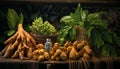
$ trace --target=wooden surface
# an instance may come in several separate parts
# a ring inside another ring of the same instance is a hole
[[[74,61],[44,61],[42,62],[30,60],[23,60],[17,59],[3,58],[1,55],[0,57],[0,69],[9,69],[7,68],[16,69],[23,69],[21,68],[28,69],[59,69],[57,68],[64,69],[85,69],[84,62],[82,60]],[[120,69],[120,57],[114,58],[98,58],[94,57],[92,58],[88,60],[87,59],[88,65],[86,66],[90,69]]]

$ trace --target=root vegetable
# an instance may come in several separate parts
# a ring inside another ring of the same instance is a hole
[[[76,57],[78,58],[82,56],[85,51],[86,50],[82,49],[76,53]]]
[[[60,53],[60,58],[63,60],[67,60],[67,55],[63,50],[61,54]]]
[[[63,46],[67,48],[67,47],[72,45],[72,44],[70,41],[66,41],[66,42]]]
[[[88,42],[84,40],[81,42],[83,46],[88,45]]]
[[[56,58],[53,54],[53,56],[51,56],[51,60],[54,61],[52,60],[56,60]]]
[[[7,58],[11,56],[12,54],[11,48],[12,44],[10,44],[5,52],[3,57]]]
[[[91,57],[85,52],[84,52],[82,57],[86,59],[89,59]]]
[[[39,50],[35,50],[33,53],[33,55],[39,55]]]
[[[16,58],[17,57],[21,59],[24,59],[25,57],[30,58],[32,57],[32,53],[33,51],[36,47],[36,42],[30,34],[24,30],[22,24],[20,24],[22,23],[18,24],[18,29],[16,33],[4,42],[4,44],[8,46],[9,47],[5,47],[5,49],[4,49],[2,54],[6,59],[7,57]]]
[[[53,49],[57,50],[55,49],[58,49],[60,46],[60,44],[56,42],[55,44],[54,42]]]
[[[48,52],[44,52],[44,56],[46,60],[50,60],[50,56],[49,56]]]
[[[58,55],[55,59],[56,61],[60,61],[60,57]]]
[[[75,60],[76,58],[76,54],[77,52],[75,48],[73,46],[69,54],[69,59],[71,60]]]
[[[13,59],[18,57],[19,55],[19,51],[18,50],[16,51],[15,52],[12,56],[11,58],[13,58]]]
[[[75,41],[74,41],[73,45],[75,48],[78,44],[79,43],[81,42],[77,40]]]
[[[33,53],[32,51],[33,49],[31,46],[28,50],[27,57],[30,59],[32,59]]]
[[[72,46],[68,46],[70,47],[67,47],[67,51],[70,52],[72,48]]]
[[[60,50],[62,49],[57,49],[56,51],[56,55],[60,55],[62,51]]]
[[[38,61],[42,61],[46,58],[42,55],[41,55],[38,57]]]
[[[49,52],[50,56],[53,56],[55,53],[56,52],[52,50]]]
[[[37,47],[37,49],[44,49],[44,45],[42,44],[38,44]]]
[[[45,49],[40,49],[39,51],[39,55],[43,55],[45,51]]]
[[[85,46],[81,43],[79,43],[76,45],[77,49],[81,49]]]
[[[86,45],[84,48],[86,53],[87,52],[89,54],[93,53],[92,52],[92,51],[89,45]]]
[[[33,55],[33,60],[36,60],[34,61],[38,60],[39,55]]]
[[[19,52],[19,58],[23,60],[25,58],[24,55],[24,50],[23,50]]]

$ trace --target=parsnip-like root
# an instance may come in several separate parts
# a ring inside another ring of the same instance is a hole
[[[36,47],[36,42],[30,34],[24,30],[22,24],[18,24],[18,29],[16,33],[4,42],[5,45],[8,45],[5,47],[6,48],[2,50],[2,54],[5,58],[9,58],[9,57],[13,58],[17,58],[17,57],[21,59],[29,58],[30,60],[32,57],[32,53],[33,51]]]
[[[50,60],[50,57],[48,52],[46,52],[43,44],[38,44],[37,47],[37,49],[33,51],[33,58],[32,59],[37,61]]]

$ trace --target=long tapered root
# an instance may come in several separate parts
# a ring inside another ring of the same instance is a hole
[[[10,58],[8,57],[14,58],[18,58],[23,59],[27,57],[28,58],[32,58],[32,50],[33,52],[36,47],[36,42],[30,34],[24,30],[22,24],[18,24],[18,29],[16,33],[4,42],[4,44],[7,46],[2,50],[0,55],[2,55],[6,58]]]

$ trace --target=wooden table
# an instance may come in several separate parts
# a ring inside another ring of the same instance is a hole
[[[44,61],[42,62],[30,60],[23,60],[17,59],[3,58],[1,55],[0,57],[0,69],[10,69],[8,68],[13,69],[24,69],[22,68],[27,69],[120,69],[120,60],[119,56],[118,58],[98,58],[94,57],[88,60],[85,60],[85,63],[84,60],[85,59],[81,59],[77,61]]]

